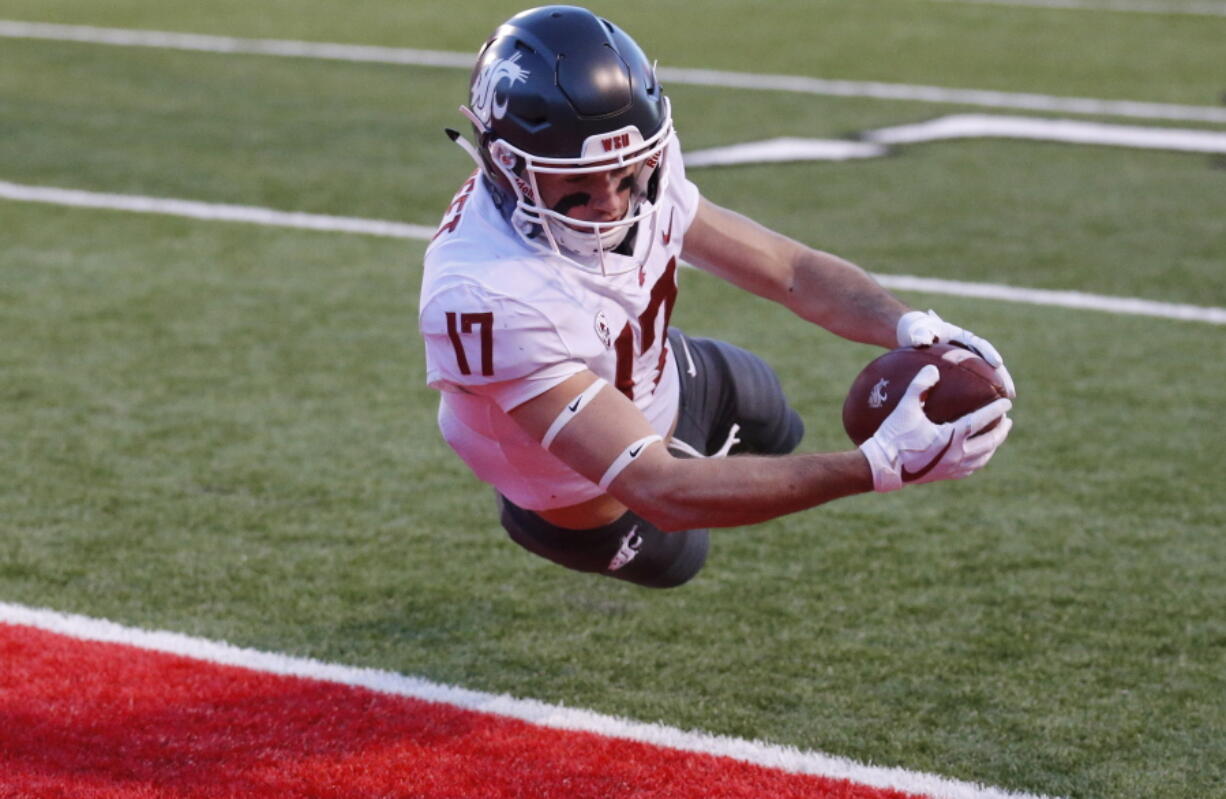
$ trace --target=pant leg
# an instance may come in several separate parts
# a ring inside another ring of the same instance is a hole
[[[692,579],[705,564],[709,546],[709,535],[707,530],[664,532],[630,510],[609,525],[586,530],[571,530],[554,526],[531,511],[518,507],[499,494],[500,521],[513,541],[534,554],[573,570],[600,574],[647,587],[662,588],[676,587]]]
[[[681,399],[678,422],[674,437],[704,456],[720,452],[730,437],[734,425],[740,443],[733,445],[727,454],[744,452],[766,454],[785,454],[794,450],[804,435],[803,421],[788,403],[777,375],[761,358],[741,348],[718,340],[689,337],[674,327],[669,332],[670,343],[677,361],[681,379]]]
[[[787,403],[777,376],[765,362],[750,352],[718,340],[687,338],[679,329],[669,329],[669,339],[680,374],[681,391],[675,440],[684,446],[672,450],[679,457],[704,457],[720,451],[735,429],[741,442],[730,451],[782,454],[793,450],[805,432],[801,419]],[[648,587],[663,588],[679,586],[693,578],[704,566],[709,550],[709,531],[703,530],[664,532],[630,510],[609,525],[586,530],[561,529],[498,494],[501,522],[513,541],[534,554],[576,571],[600,574]]]

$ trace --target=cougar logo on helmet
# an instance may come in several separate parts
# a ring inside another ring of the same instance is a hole
[[[508,101],[504,98],[500,104],[496,99],[496,91],[499,84],[506,80],[509,85],[526,81],[530,73],[517,64],[522,54],[516,51],[509,59],[499,59],[492,61],[484,67],[473,86],[471,100],[473,113],[487,126],[492,119],[502,119],[506,113]]]

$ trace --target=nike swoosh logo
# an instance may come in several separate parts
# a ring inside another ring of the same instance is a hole
[[[670,209],[670,218],[668,230],[662,234],[663,242],[666,246],[670,243],[672,236],[672,232],[674,219],[675,209]]]
[[[953,434],[951,433],[945,445],[935,457],[925,466],[915,472],[911,472],[904,466],[901,471],[901,477],[903,482],[911,482],[920,479],[930,472],[944,456],[952,444]]]
[[[643,445],[640,445],[629,451],[628,454],[630,458],[634,458],[643,450]]]
[[[569,411],[573,413],[577,411],[581,402],[581,397],[574,400],[571,404],[567,406]]]

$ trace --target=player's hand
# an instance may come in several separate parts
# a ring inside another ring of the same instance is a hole
[[[991,343],[967,330],[945,322],[933,310],[927,312],[911,311],[900,317],[896,330],[899,347],[923,347],[942,342],[960,344],[970,349],[994,367],[998,374],[1009,398],[1016,398],[1014,383],[999,353]]]
[[[881,492],[896,490],[909,483],[921,483],[966,477],[986,464],[1008,435],[1013,422],[1005,415],[1012,406],[1010,399],[999,399],[952,422],[937,425],[925,416],[921,395],[939,381],[939,370],[931,364],[921,369],[894,410],[883,422],[875,434],[860,446],[872,469],[875,490]],[[981,435],[975,435],[997,419],[1001,420],[993,429]]]

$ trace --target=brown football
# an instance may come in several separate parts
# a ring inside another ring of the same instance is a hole
[[[927,364],[934,364],[940,372],[940,380],[926,395],[924,405],[926,415],[936,423],[949,422],[1005,396],[1006,392],[994,369],[984,359],[967,349],[949,344],[937,344],[924,348],[906,347],[893,350],[870,362],[854,381],[843,406],[843,422],[845,430],[856,445],[871,437],[897,404],[914,377]]]

